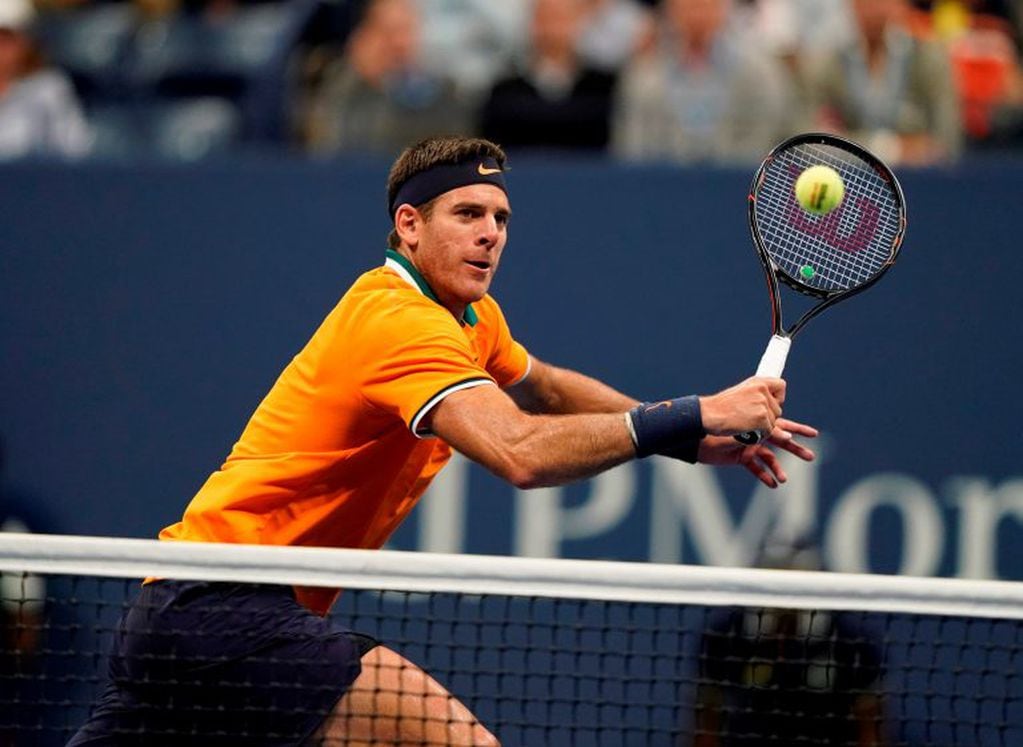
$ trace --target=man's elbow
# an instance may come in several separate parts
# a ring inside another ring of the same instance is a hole
[[[529,454],[510,448],[495,459],[489,461],[486,465],[492,472],[518,489],[530,489],[544,486],[548,484],[545,480],[545,473],[539,460],[529,458]]]
[[[543,418],[527,414],[516,408],[511,408],[500,415],[477,419],[474,424],[466,422],[456,433],[444,434],[443,425],[434,420],[434,424],[443,426],[433,430],[442,438],[449,436],[448,442],[496,476],[520,489],[530,489],[550,484],[551,468],[549,454],[549,440],[543,437]]]
[[[509,463],[502,466],[498,471],[499,476],[520,490],[526,490],[544,486],[545,484],[542,473],[537,469],[528,465],[519,463]]]

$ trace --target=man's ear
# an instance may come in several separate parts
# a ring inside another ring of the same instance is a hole
[[[399,237],[403,243],[411,248],[417,246],[422,223],[422,217],[418,211],[409,204],[405,203],[398,207],[395,216],[395,229]]]

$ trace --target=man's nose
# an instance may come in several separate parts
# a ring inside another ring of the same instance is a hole
[[[493,216],[485,216],[482,221],[480,233],[476,242],[480,245],[492,246],[497,243],[498,229],[496,218]]]

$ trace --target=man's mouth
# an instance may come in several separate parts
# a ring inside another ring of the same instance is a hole
[[[486,271],[491,268],[491,263],[487,261],[479,260],[480,261],[472,260],[466,260],[467,263],[481,270]]]

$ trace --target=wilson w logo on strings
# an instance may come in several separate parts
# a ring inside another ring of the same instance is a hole
[[[874,239],[881,216],[881,207],[873,200],[862,195],[848,196],[838,208],[822,218],[815,219],[800,207],[791,188],[787,190],[786,211],[786,219],[791,226],[802,233],[818,238],[838,250],[854,253],[867,249]],[[850,228],[840,231],[844,219],[849,215],[849,211],[856,211],[856,224]],[[793,182],[799,175],[799,170],[791,165],[789,169]]]

